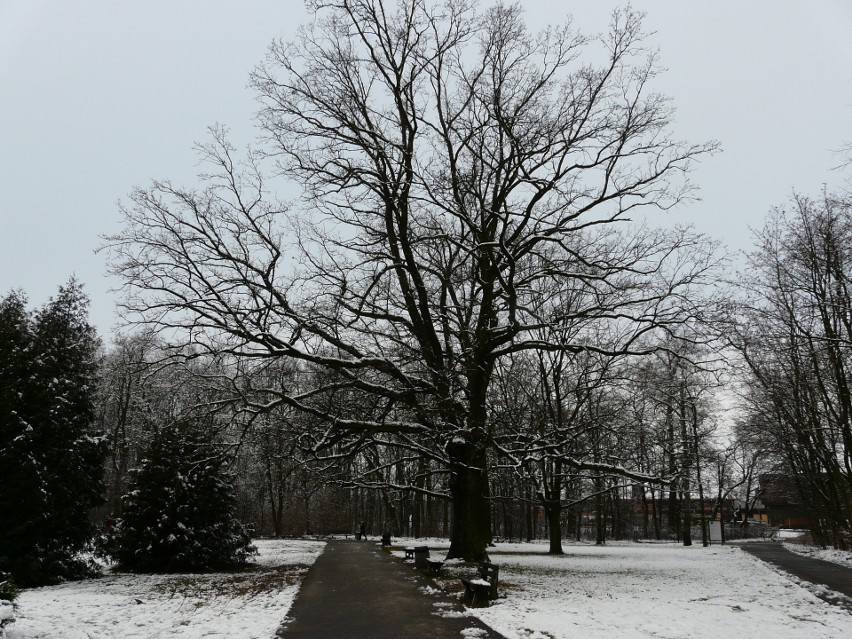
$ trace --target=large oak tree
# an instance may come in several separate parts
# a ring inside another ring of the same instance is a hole
[[[654,333],[683,329],[697,314],[691,295],[713,261],[702,240],[685,231],[654,231],[629,220],[647,209],[669,209],[691,193],[686,174],[693,160],[714,146],[684,144],[669,137],[671,104],[651,87],[659,69],[634,12],[616,12],[607,34],[587,38],[569,23],[531,34],[518,6],[497,5],[480,10],[469,2],[333,0],[316,4],[316,17],[292,43],[276,42],[251,78],[262,104],[259,120],[266,137],[264,149],[240,163],[221,129],[201,151],[215,167],[201,190],[186,190],[162,181],[134,192],[121,233],[107,240],[114,270],[126,282],[126,310],[138,320],[192,341],[196,350],[231,357],[244,371],[282,357],[301,361],[302,377],[262,388],[232,387],[253,412],[284,404],[310,415],[317,427],[309,442],[315,452],[330,444],[378,440],[427,459],[446,474],[453,519],[450,557],[480,557],[491,536],[487,461],[493,443],[487,398],[501,358],[525,350],[598,351],[615,354],[647,351]],[[289,208],[273,200],[260,165],[266,158],[276,163],[281,175],[303,187],[303,197]],[[601,329],[617,337],[603,346],[592,339]],[[558,325],[569,324],[575,338],[566,344]]]

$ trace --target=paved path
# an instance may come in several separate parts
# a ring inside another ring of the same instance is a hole
[[[742,549],[766,562],[774,565],[798,578],[809,582],[827,587],[831,592],[824,592],[818,595],[822,599],[841,606],[852,612],[852,569],[842,565],[796,554],[784,548],[781,543],[773,542],[740,543]],[[839,596],[833,593],[839,593],[850,599]]]
[[[374,542],[330,541],[306,576],[287,618],[276,635],[283,639],[462,639],[462,630],[479,628],[479,634],[465,633],[478,639],[504,639],[500,635],[475,618],[461,615],[463,608],[457,600],[425,593],[419,590],[432,582],[410,565],[403,564],[389,557]]]

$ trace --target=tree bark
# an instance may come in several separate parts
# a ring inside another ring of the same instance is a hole
[[[692,546],[691,525],[692,523],[690,481],[689,475],[690,469],[690,455],[687,423],[685,391],[685,382],[681,382],[679,407],[681,428],[682,471],[683,477],[682,481],[683,509],[682,534],[683,546]]]
[[[487,546],[492,540],[489,484],[486,470],[487,466],[487,456],[484,448],[469,442],[452,442],[447,448],[452,460],[449,488],[452,501],[453,518],[450,548],[447,555],[448,559],[459,558],[471,561],[482,561]]]

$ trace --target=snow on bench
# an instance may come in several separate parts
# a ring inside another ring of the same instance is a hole
[[[477,577],[472,579],[460,578],[461,581],[465,588],[465,592],[464,599],[470,601],[471,605],[475,605],[481,603],[497,598],[497,592],[499,573],[499,566],[488,562],[484,562],[479,564]]]

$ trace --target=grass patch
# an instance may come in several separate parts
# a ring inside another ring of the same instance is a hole
[[[253,597],[266,593],[280,590],[283,585],[292,585],[298,582],[309,569],[307,565],[294,564],[275,568],[257,567],[244,571],[233,573],[223,573],[183,575],[169,579],[156,586],[156,590],[171,597],[196,598],[202,599],[212,597]]]

